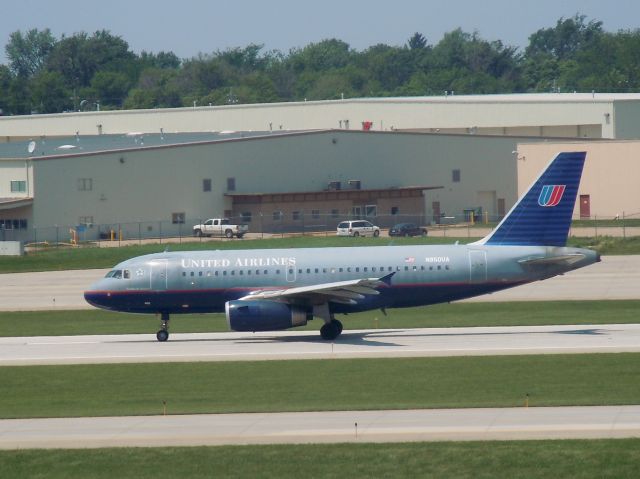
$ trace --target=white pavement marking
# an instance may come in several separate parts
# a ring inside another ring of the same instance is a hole
[[[601,406],[597,407],[567,407],[421,410],[350,411],[294,413],[267,413],[86,418],[20,419],[0,420],[0,449],[53,448],[144,447],[282,443],[372,442],[533,439],[596,438],[640,437],[640,406]]]
[[[590,266],[558,277],[521,286],[497,293],[481,296],[467,301],[529,301],[615,299],[640,299],[640,255],[606,256],[602,262]],[[104,276],[108,270],[75,270],[68,271],[4,274],[0,274],[0,311],[71,309],[93,309],[85,302],[83,293],[93,283]]]
[[[159,343],[152,334],[130,335],[36,337],[14,337],[0,338],[0,366],[20,365],[208,361],[347,358],[457,356],[580,353],[640,352],[640,324],[611,324],[605,325],[576,325],[497,327],[346,330],[335,342],[327,342],[321,339],[316,331],[289,331],[254,333],[201,333],[173,334],[167,343]]]

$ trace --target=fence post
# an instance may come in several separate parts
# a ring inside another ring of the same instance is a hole
[[[625,217],[625,213],[623,210],[622,215],[622,221],[623,235],[623,239],[626,239],[626,230]]]
[[[162,223],[163,222],[159,221],[159,243],[162,244]]]
[[[595,234],[595,236],[596,240],[598,237],[598,228],[597,219],[597,215],[594,215]]]

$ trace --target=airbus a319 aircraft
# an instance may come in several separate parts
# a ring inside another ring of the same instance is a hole
[[[167,341],[169,320],[171,314],[225,312],[229,328],[236,331],[264,331],[281,330],[303,325],[315,317],[323,320],[320,332],[323,339],[332,340],[339,336],[344,326],[334,315],[378,309],[412,307],[453,301],[493,292],[562,274],[600,261],[599,255],[592,250],[565,247],[586,152],[563,152],[556,156],[524,195],[491,233],[481,240],[467,245],[434,245],[213,251],[168,252],[139,256],[120,263],[85,293],[85,299],[96,307],[122,312],[160,314],[162,328],[156,333],[159,341]]]

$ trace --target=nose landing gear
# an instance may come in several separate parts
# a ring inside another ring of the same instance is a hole
[[[167,341],[169,334],[168,330],[169,326],[169,320],[170,318],[168,313],[161,313],[161,329],[157,332],[156,336],[158,341],[163,342]]]

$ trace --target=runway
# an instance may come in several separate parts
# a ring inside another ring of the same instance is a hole
[[[632,256],[606,256],[601,262],[565,275],[500,292],[475,298],[467,301],[528,301],[616,299],[640,299],[640,255]],[[83,292],[94,282],[105,275],[108,270],[75,270],[68,271],[4,274],[0,274],[0,311],[42,310],[63,309],[92,309],[84,300]]]
[[[153,334],[125,335],[0,338],[0,366],[23,365],[211,361],[320,359],[335,358],[364,358],[415,357],[575,353],[640,352],[640,324],[615,324],[611,325],[583,325],[451,328],[347,330],[334,343],[321,340],[317,331],[290,331],[255,333],[215,333],[175,334],[165,343],[157,342]]]
[[[0,449],[200,446],[230,444],[361,442],[395,442],[418,441],[597,438],[640,437],[640,406],[601,406],[597,407],[567,407],[421,410],[352,411],[296,413],[268,413],[200,415],[40,419],[0,420]]]

